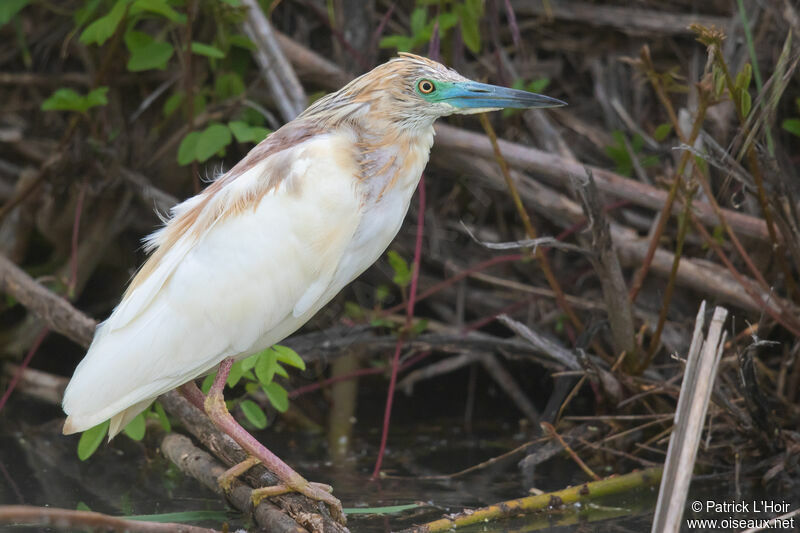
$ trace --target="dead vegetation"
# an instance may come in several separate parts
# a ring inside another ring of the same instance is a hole
[[[702,300],[725,305],[730,315],[695,473],[796,491],[800,437],[796,430],[800,407],[800,83],[800,9],[788,0],[729,2],[606,2],[490,0],[482,4],[479,51],[472,50],[466,20],[415,45],[413,50],[440,58],[469,77],[504,84],[540,82],[542,92],[570,103],[567,108],[455,120],[440,125],[420,196],[393,246],[395,258],[384,258],[299,334],[285,342],[309,361],[330,361],[345,355],[357,361],[319,379],[326,388],[377,368],[402,389],[478,364],[531,422],[553,424],[547,434],[592,473],[609,464],[617,472],[664,463],[696,313]],[[162,211],[205,186],[204,177],[236,163],[253,144],[243,135],[203,157],[177,160],[187,134],[234,121],[272,130],[296,113],[307,95],[330,91],[393,54],[376,46],[381,35],[414,35],[414,3],[336,1],[333,25],[320,1],[273,1],[272,28],[226,2],[185,2],[178,22],[165,26],[144,17],[137,29],[162,37],[176,49],[163,70],[131,71],[121,26],[101,45],[83,43],[72,17],[85,2],[32,2],[0,29],[0,288],[7,296],[0,308],[4,381],[52,402],[67,375],[91,336],[91,321],[72,308],[100,320],[110,312],[143,257],[138,242],[159,223],[153,206]],[[60,87],[85,95],[106,86],[105,104],[79,111],[43,111],[42,104]],[[516,374],[550,372],[553,396],[538,405]],[[187,52],[186,42],[212,43],[228,55],[215,59]],[[247,34],[255,48],[223,48],[233,35]],[[233,71],[242,79],[241,91],[228,91],[220,80]],[[550,459],[535,444],[522,468]],[[458,3],[444,2],[426,9],[429,22]],[[294,383],[293,398],[321,384]],[[186,444],[167,434],[163,451]],[[168,114],[165,106],[178,92],[183,96]],[[53,343],[54,334],[64,335],[77,344]]]

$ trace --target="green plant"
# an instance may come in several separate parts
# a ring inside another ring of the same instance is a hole
[[[74,15],[76,30],[80,29],[79,40],[89,46],[109,47],[113,37],[120,33],[127,53],[126,69],[130,72],[141,72],[166,69],[187,53],[207,60],[210,74],[201,84],[191,84],[192,106],[186,106],[185,84],[178,84],[173,92],[166,97],[162,108],[165,119],[183,108],[187,116],[182,117],[191,124],[192,118],[205,112],[210,102],[215,103],[242,97],[245,91],[244,76],[249,65],[249,55],[254,46],[250,39],[236,32],[242,13],[234,8],[241,6],[239,0],[218,0],[199,3],[199,7],[212,11],[217,21],[214,38],[209,43],[186,39],[182,45],[173,44],[168,35],[185,33],[189,23],[184,3],[172,0],[116,0],[112,2],[97,0],[88,0]],[[182,165],[206,161],[216,155],[224,155],[226,149],[233,141],[257,144],[270,133],[259,114],[243,110],[228,123],[212,122],[200,130],[187,132],[178,147],[176,160]],[[68,95],[69,101],[51,109],[77,109],[86,104],[74,95]],[[52,98],[69,89],[60,89]]]
[[[621,130],[614,130],[612,133],[614,143],[606,147],[605,151],[610,158],[614,161],[617,173],[627,176],[632,175],[634,164],[634,157],[643,168],[657,164],[658,160],[656,156],[643,156],[642,152],[644,141],[640,134],[635,134],[629,139]]]
[[[267,427],[267,418],[262,408],[254,401],[247,397],[260,388],[265,394],[271,405],[280,412],[285,412],[289,407],[288,391],[273,379],[277,375],[288,379],[288,374],[282,364],[305,370],[305,363],[295,351],[285,346],[275,345],[267,349],[235,363],[232,367],[226,385],[230,388],[237,386],[240,382],[244,382],[246,395],[228,402],[230,409],[238,405],[245,418],[245,424],[260,429]],[[169,431],[172,427],[162,406],[156,400],[151,407],[138,415],[123,429],[123,433],[132,440],[140,441],[145,436],[146,418],[154,418],[160,422],[165,431]],[[77,449],[78,457],[83,461],[93,455],[107,434],[109,426],[109,420],[81,433]],[[215,371],[204,379],[201,389],[207,393],[216,375]]]
[[[107,95],[109,88],[105,86],[94,89],[85,95],[82,95],[71,89],[65,88],[58,89],[48,98],[41,104],[41,109],[45,111],[55,110],[64,111],[74,111],[82,113],[86,113],[91,107],[103,106],[107,104]]]
[[[800,118],[787,118],[782,121],[781,126],[784,130],[800,138]],[[799,113],[800,113],[800,97],[795,99],[795,104]]]
[[[251,395],[259,389],[264,392],[270,404],[280,412],[285,412],[288,408],[289,404],[288,391],[273,379],[276,375],[285,378],[289,377],[287,371],[282,365],[288,365],[305,371],[305,364],[301,357],[292,349],[281,345],[275,345],[267,349],[233,364],[226,383],[227,387],[232,388],[243,382],[246,393]],[[259,429],[267,427],[267,417],[261,407],[253,400],[244,396],[228,402],[230,408],[238,406],[245,418],[246,424]],[[203,392],[207,394],[216,376],[216,372],[205,377],[201,388]]]
[[[443,39],[453,27],[459,26],[463,41],[466,47],[474,53],[480,53],[481,46],[480,20],[483,14],[483,4],[481,0],[417,0],[416,6],[409,19],[410,35],[390,35],[381,39],[379,46],[383,48],[394,48],[400,51],[411,51],[429,42],[433,36],[434,28],[438,27],[439,34]],[[438,6],[438,14],[432,18],[428,19],[428,7],[433,5]]]
[[[165,431],[171,430],[171,425],[162,406],[158,402],[154,402],[150,407],[138,415],[123,429],[123,433],[128,437],[136,441],[140,441],[144,438],[146,426],[146,418],[155,418],[160,422]],[[80,460],[84,461],[93,455],[107,434],[109,427],[109,421],[105,421],[85,431],[81,435],[77,448],[77,453]]]
[[[3,0],[0,4],[0,27],[8,22],[21,10],[30,3],[30,0]]]

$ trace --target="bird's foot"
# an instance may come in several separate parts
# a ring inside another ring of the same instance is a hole
[[[332,495],[333,488],[329,485],[315,482],[310,482],[297,475],[298,479],[294,479],[287,483],[286,482],[276,485],[260,488],[253,490],[251,497],[255,507],[263,500],[267,498],[293,492],[300,493],[313,500],[322,502],[328,505],[332,517],[339,522],[344,523],[344,516],[340,500]]]
[[[229,492],[234,481],[252,467],[260,463],[259,459],[253,456],[248,456],[248,458],[241,462],[233,466],[221,474],[217,479],[218,484],[225,493]]]
[[[279,485],[256,490],[253,495],[254,503],[266,497],[292,492],[300,493],[311,499],[326,503],[330,510],[331,517],[342,524],[346,522],[340,501],[331,494],[331,486],[309,482],[268,449],[236,422],[227,409],[222,393],[234,359],[229,358],[220,363],[217,375],[202,405],[213,423],[236,442],[251,456],[257,458],[259,462],[282,481]],[[230,485],[233,476],[243,472],[253,465],[246,461],[223,473],[221,482]]]

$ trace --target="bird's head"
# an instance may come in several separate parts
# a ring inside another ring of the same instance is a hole
[[[406,129],[429,128],[437,118],[454,114],[469,114],[508,108],[541,108],[565,106],[564,102],[544,95],[472,81],[439,63],[426,58],[402,52],[399,57],[381,65],[351,82],[339,91],[326,97],[311,107],[305,114],[324,112],[337,120],[369,120],[377,124],[382,122]]]

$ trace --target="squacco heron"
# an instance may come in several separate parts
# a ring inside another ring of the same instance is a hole
[[[509,108],[539,108],[565,105],[562,101],[533,93],[474,82],[436,62],[409,54],[402,54],[321,99],[251,150],[241,161],[198,194],[174,207],[166,225],[145,239],[150,256],[132,280],[119,305],[98,328],[86,356],[78,366],[64,394],[65,434],[84,431],[110,418],[109,437],[113,437],[158,396],[176,387],[250,454],[278,476],[283,486],[266,488],[266,494],[296,491],[328,504],[338,516],[341,506],[328,486],[307,481],[251,436],[228,412],[221,394],[232,362],[266,349],[294,332],[381,255],[398,232],[426,164],[434,137],[433,123],[439,117]],[[217,377],[207,397],[202,395],[193,380],[211,372],[219,366]]]

